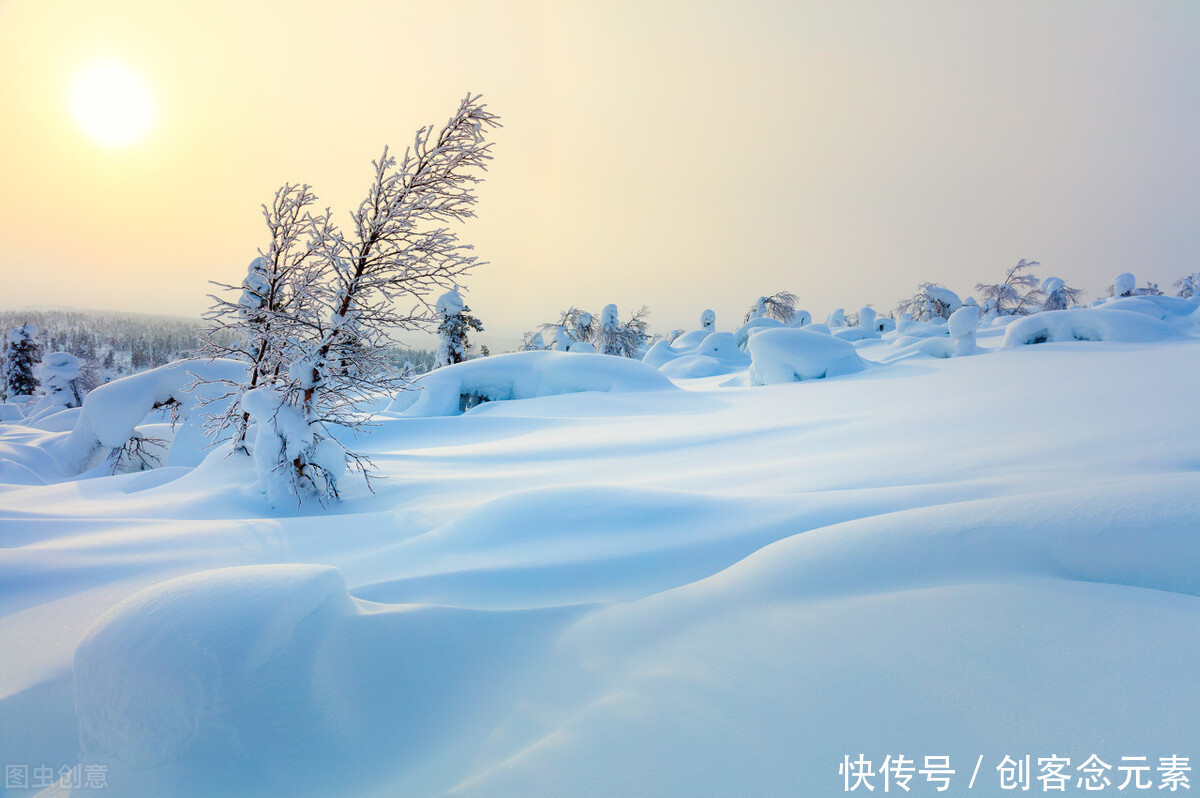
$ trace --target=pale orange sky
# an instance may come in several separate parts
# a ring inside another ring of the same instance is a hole
[[[475,219],[459,231],[489,263],[468,280],[468,302],[503,343],[570,306],[649,305],[654,330],[696,326],[700,311],[711,306],[726,329],[759,294],[792,289],[815,316],[868,303],[886,311],[924,279],[942,282],[965,296],[1023,256],[1095,296],[1121,270],[1165,284],[1200,267],[1200,3],[1188,2],[727,2],[210,2],[0,0],[0,261],[4,306],[56,304],[199,315],[212,279],[237,283],[264,237],[259,207],[282,181],[308,181],[326,204],[343,213],[355,206],[382,145],[404,147],[419,124],[443,122],[466,91],[480,92],[504,122]],[[145,77],[157,101],[157,123],[143,142],[116,150],[94,142],[77,127],[67,107],[71,82],[83,67],[103,57],[122,61]]]

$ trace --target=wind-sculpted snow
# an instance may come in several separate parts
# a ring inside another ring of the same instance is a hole
[[[684,335],[671,346],[662,340],[653,345],[643,358],[643,362],[656,367],[666,375],[675,379],[698,378],[732,373],[747,368],[751,358],[737,346],[735,334],[727,332],[716,332],[705,335],[697,341],[694,332]]]
[[[546,351],[530,351],[478,359],[437,369],[419,378],[412,389],[399,394],[387,410],[411,417],[456,415],[479,403],[589,392],[670,391],[676,387],[655,369],[641,362],[622,357]]]
[[[949,756],[956,773],[947,794],[1002,796],[996,770],[1002,756],[1070,756],[1073,769],[1093,753],[1115,766],[1123,756],[1189,756],[1200,733],[1200,684],[1193,677],[1200,641],[1200,428],[1193,422],[1200,385],[1200,343],[1170,321],[1127,307],[1079,312],[1169,334],[1173,340],[999,347],[1005,328],[978,327],[979,356],[934,358],[911,347],[968,338],[970,312],[950,324],[902,326],[932,335],[851,344],[824,333],[807,334],[868,361],[895,361],[852,377],[752,386],[723,377],[683,381],[684,390],[587,391],[491,402],[464,415],[378,416],[360,445],[386,477],[322,511],[271,510],[256,488],[249,457],[212,455],[198,466],[46,485],[13,485],[0,492],[0,762],[79,764],[106,767],[110,796],[390,796],[841,795],[843,756]],[[45,431],[5,426],[11,461],[36,472]],[[647,363],[564,353],[562,359],[639,367],[651,387],[667,380]],[[760,340],[805,330],[770,328],[747,337],[753,356]],[[917,776],[911,795],[937,792]],[[978,757],[984,757],[974,788],[966,789]],[[463,381],[446,392],[461,401]]]

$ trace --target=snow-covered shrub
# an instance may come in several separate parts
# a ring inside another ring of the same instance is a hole
[[[1200,271],[1187,275],[1172,284],[1177,290],[1177,297],[1188,299],[1195,297],[1200,297]]]
[[[837,308],[827,316],[826,325],[832,330],[839,328],[847,327],[848,323],[845,314],[844,308]]]
[[[1058,277],[1047,277],[1042,283],[1040,290],[1044,297],[1042,309],[1046,311],[1067,309],[1073,305],[1077,304],[1083,292],[1079,289],[1069,287]]]
[[[245,378],[247,363],[225,359],[181,361],[115,380],[94,389],[85,396],[73,429],[66,437],[48,446],[67,474],[80,474],[107,459],[112,470],[137,470],[155,464],[151,461],[162,451],[166,455],[160,464],[195,465],[202,458],[206,445],[202,407],[209,412],[222,412],[231,398],[222,386],[238,383]],[[160,409],[170,410],[175,424],[174,436],[168,447],[165,441],[157,443],[138,432],[138,428],[152,412]]]
[[[788,326],[795,327],[805,327],[812,324],[812,318],[811,313],[805,310],[797,309],[793,315],[791,320],[788,324]]]
[[[647,341],[647,326],[645,318],[648,314],[646,307],[642,307],[623,325],[619,320],[616,304],[609,304],[603,309],[599,325],[591,342],[597,353],[635,358],[641,356]]]
[[[767,329],[786,327],[784,323],[776,319],[765,317],[754,317],[733,333],[738,347],[744,351],[750,336],[759,331]]]
[[[40,347],[37,339],[38,329],[35,325],[27,323],[11,331],[8,336],[4,353],[4,385],[5,395],[11,400],[20,401],[31,397],[39,390],[40,382],[36,376],[36,368],[40,358]]]
[[[524,332],[519,351],[540,351],[548,348],[541,332]]]
[[[898,304],[896,311],[900,315],[908,314],[914,321],[927,322],[936,319],[948,319],[953,312],[963,306],[957,294],[942,286],[932,283],[926,282],[919,284],[916,294]]]
[[[785,290],[769,296],[760,296],[756,302],[748,311],[745,318],[746,323],[756,319],[769,319],[777,321],[783,324],[788,324],[795,314],[798,297],[792,293]]]
[[[857,327],[874,332],[878,332],[876,325],[877,314],[875,310],[869,307],[863,307],[859,309]]]
[[[417,390],[400,392],[387,410],[409,416],[445,416],[456,415],[481,403],[591,391],[612,392],[657,390],[672,390],[676,387],[655,368],[641,361],[597,355],[584,355],[545,351],[511,353],[473,360],[436,370],[419,378],[414,385]]]
[[[707,309],[702,312],[700,319],[700,329],[711,333],[716,331],[715,324],[716,319],[715,310]]]
[[[435,356],[435,368],[462,362],[468,358],[469,350],[469,331],[483,331],[483,326],[479,319],[470,314],[470,308],[466,306],[458,290],[453,289],[444,293],[435,303],[435,313],[438,324],[439,347]]]
[[[1133,296],[1136,291],[1136,279],[1132,273],[1125,272],[1117,275],[1113,280],[1107,291],[1107,295],[1113,297],[1124,297]]]
[[[976,288],[984,299],[981,309],[986,316],[993,317],[1020,315],[1027,315],[1037,310],[1039,294],[1039,280],[1028,271],[1041,264],[1036,261],[1022,259],[1006,271],[1004,278],[999,284],[977,284]]]
[[[976,354],[979,350],[976,339],[976,334],[979,324],[979,313],[977,308],[965,306],[954,312],[949,319],[947,324],[952,344],[952,354],[960,356]]]
[[[1105,308],[1072,309],[1044,312],[1017,320],[1006,328],[1003,346],[1007,348],[1049,342],[1090,341],[1106,341],[1140,343],[1179,339],[1184,334],[1166,322],[1141,313]]]
[[[854,345],[833,336],[803,329],[781,328],[760,331],[749,338],[747,347],[750,355],[749,380],[751,384],[764,385],[837,376],[862,371],[868,366],[858,355]]]

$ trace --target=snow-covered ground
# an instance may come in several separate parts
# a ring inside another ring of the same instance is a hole
[[[846,793],[845,759],[871,762],[873,794],[884,792],[883,758],[915,760],[910,795],[937,793],[924,757],[949,757],[951,795],[1001,795],[1002,761],[1032,762],[1032,791],[1042,791],[1040,758],[1068,757],[1066,792],[1083,791],[1089,755],[1102,759],[1113,792],[1144,756],[1142,779],[1159,795],[1161,757],[1200,755],[1200,339],[1145,331],[1168,324],[1140,316],[1134,342],[1123,342],[1115,309],[1092,341],[1059,342],[1086,325],[1063,322],[1046,337],[1028,329],[980,329],[981,355],[933,358],[914,333],[854,344],[866,367],[841,376],[754,387],[738,358],[705,354],[704,377],[615,389],[487,402],[460,415],[386,413],[360,445],[384,475],[373,494],[349,484],[344,501],[324,511],[272,510],[254,487],[253,463],[240,459],[0,490],[0,762],[34,774],[77,766],[75,795],[91,794],[102,777],[110,796],[820,796]],[[38,473],[37,442],[52,433],[9,424],[0,430],[11,473]]]

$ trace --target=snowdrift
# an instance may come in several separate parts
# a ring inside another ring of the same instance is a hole
[[[747,347],[752,361],[748,371],[750,384],[763,385],[824,378],[856,373],[867,368],[868,364],[859,357],[853,344],[830,335],[805,329],[780,328],[763,330],[749,336]]]
[[[583,392],[677,391],[676,386],[654,368],[642,362],[615,356],[547,351],[513,353],[478,359],[437,369],[417,379],[412,389],[400,393],[386,410],[410,417],[428,417],[457,415],[480,403],[533,398]]]
[[[705,335],[698,343],[689,346],[686,341],[672,346],[661,340],[653,345],[642,361],[656,367],[666,375],[675,379],[697,378],[726,374],[745,369],[750,364],[750,357],[737,346],[735,333],[716,332]]]
[[[1047,342],[1098,341],[1129,343],[1147,343],[1180,339],[1186,337],[1173,326],[1144,313],[1115,310],[1106,306],[1102,308],[1074,309],[1043,312],[1018,319],[1007,326],[1003,346],[1009,348]]]

